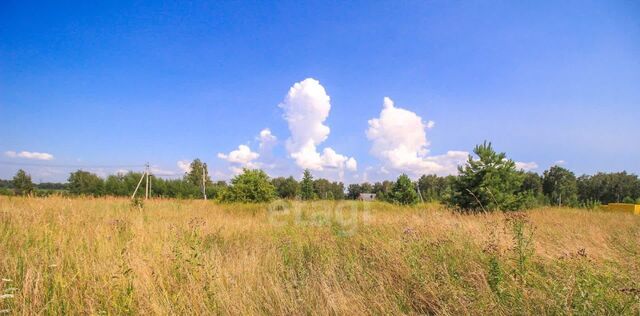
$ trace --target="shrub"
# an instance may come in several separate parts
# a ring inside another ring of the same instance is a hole
[[[247,169],[243,169],[243,173],[233,178],[230,186],[226,188],[221,197],[221,201],[226,202],[240,202],[244,203],[257,202],[270,202],[276,197],[275,188],[264,171],[258,169],[254,170]]]

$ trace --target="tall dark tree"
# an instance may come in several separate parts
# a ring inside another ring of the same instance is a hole
[[[543,192],[548,197],[552,204],[557,205],[564,205],[573,206],[577,204],[577,182],[575,174],[567,169],[559,166],[553,166],[544,172],[543,177]]]
[[[27,195],[33,193],[34,185],[29,174],[27,174],[24,170],[20,169],[13,178],[13,185],[14,191],[16,195]]]
[[[311,200],[315,198],[316,197],[315,195],[313,181],[313,177],[309,169],[305,169],[304,171],[302,180],[300,184],[301,190],[301,196],[302,200]]]
[[[506,154],[497,152],[493,149],[491,143],[485,142],[481,145],[475,146],[474,153],[478,156],[478,160],[469,155],[466,165],[458,167],[459,175],[453,183],[453,189],[448,203],[465,210],[484,210],[488,211],[499,210],[517,210],[524,206],[523,197],[517,193],[523,181],[523,175],[516,170],[515,163],[511,160],[506,158]]]

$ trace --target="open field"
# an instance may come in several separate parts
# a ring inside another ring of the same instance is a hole
[[[640,311],[640,215],[548,208],[513,214],[464,215],[452,213],[436,205],[398,207],[382,203],[339,202],[290,203],[278,202],[271,205],[222,205],[204,201],[155,200],[146,202],[143,209],[132,207],[128,199],[100,198],[30,198],[0,197],[0,310],[13,314],[369,314],[615,314],[639,315]]]

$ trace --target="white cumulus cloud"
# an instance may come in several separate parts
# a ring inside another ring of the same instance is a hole
[[[233,150],[228,154],[218,153],[218,158],[225,160],[231,163],[237,164],[241,168],[248,168],[252,169],[255,168],[259,168],[260,165],[261,164],[255,161],[260,155],[257,153],[252,151],[248,146],[244,145],[239,145],[237,150]],[[237,166],[234,168],[238,168]]]
[[[5,156],[12,158],[21,158],[39,160],[53,160],[54,158],[53,154],[36,152],[23,151],[19,152],[11,151],[5,151]]]
[[[325,141],[328,137],[330,130],[324,123],[328,116],[331,108],[330,99],[323,86],[316,79],[308,78],[300,82],[293,84],[284,100],[279,106],[284,110],[284,116],[292,136],[286,142],[286,147],[290,157],[294,159],[299,167],[314,170],[334,169],[345,170],[343,169],[354,170],[358,167],[355,159],[337,153],[330,147],[323,148],[322,153],[318,152],[318,145]]]
[[[357,169],[357,163],[355,159],[351,157],[346,162],[346,166],[347,170],[352,171],[356,171]]]
[[[428,147],[430,144],[426,136],[426,130],[436,125],[433,121],[424,122],[420,116],[408,110],[396,107],[390,98],[385,97],[382,110],[379,117],[368,121],[369,127],[366,133],[368,139],[372,141],[371,153],[380,159],[384,164],[383,168],[407,173],[415,176],[423,174],[436,174],[443,175],[456,173],[458,165],[464,163],[470,153],[462,151],[450,151],[442,155],[429,155]]]
[[[261,130],[257,138],[259,142],[259,149],[262,151],[268,150],[273,147],[276,143],[277,142],[277,138],[276,136],[272,134],[271,130],[268,128],[264,128],[266,129]]]
[[[520,170],[529,171],[538,168],[538,164],[535,162],[515,162],[516,169]]]

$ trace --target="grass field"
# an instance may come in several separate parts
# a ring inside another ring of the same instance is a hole
[[[145,202],[144,208],[132,207],[129,200],[108,198],[22,198],[0,197],[0,310],[8,314],[451,314],[640,314],[640,216],[584,210],[544,208],[523,213],[476,215],[463,215],[450,212],[436,205],[401,207],[380,203],[339,202],[290,203],[280,202],[270,205],[222,205],[204,201],[157,200]]]

